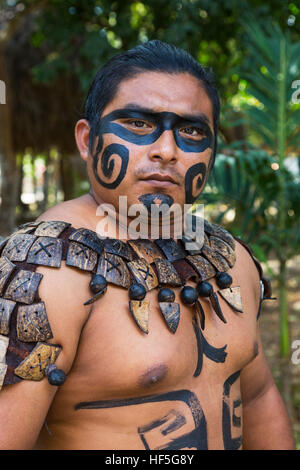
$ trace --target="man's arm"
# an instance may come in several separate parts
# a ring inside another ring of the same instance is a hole
[[[250,308],[253,322],[257,322],[257,331],[258,353],[254,359],[244,367],[240,375],[243,406],[243,448],[252,450],[273,449],[287,449],[291,450],[295,448],[293,434],[287,413],[282,399],[274,381],[265,357],[260,337],[259,324],[257,320],[260,298],[260,284],[259,280],[260,274],[248,250],[238,242],[236,248],[237,252],[236,275],[244,289]]]
[[[253,450],[295,450],[295,444],[290,423],[283,401],[275,384],[263,352],[261,342],[259,342],[259,354],[252,362],[245,367],[241,374],[241,382],[243,406],[243,448]]]
[[[82,305],[91,295],[88,288],[89,276],[72,268],[62,266],[61,268],[53,269],[40,267],[36,270],[44,275],[39,288],[40,298],[44,301],[50,326],[54,337],[46,343],[51,344],[61,344],[62,349],[55,363],[59,369],[63,370],[67,374],[71,367],[76,353],[81,331],[89,315],[90,308]],[[17,384],[6,386],[0,391],[0,449],[6,450],[11,449],[29,449],[33,448],[42,427],[52,401],[58,388],[49,384],[47,378],[43,378],[40,382],[36,382],[29,380],[23,380]]]

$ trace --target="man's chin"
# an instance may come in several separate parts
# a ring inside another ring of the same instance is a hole
[[[165,194],[160,192],[156,192],[154,193],[150,193],[144,194],[138,197],[138,200],[144,205],[147,210],[149,214],[156,211],[152,211],[157,206],[160,210],[161,214],[164,214],[165,212],[169,212],[170,207],[174,204],[174,200],[173,197],[168,194]]]

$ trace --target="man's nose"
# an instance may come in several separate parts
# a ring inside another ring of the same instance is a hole
[[[178,159],[178,148],[174,136],[173,131],[169,130],[165,130],[161,135],[150,147],[149,150],[148,155],[151,160],[161,161],[163,163],[175,163]]]

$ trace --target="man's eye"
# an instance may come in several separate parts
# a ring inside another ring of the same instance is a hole
[[[193,137],[201,138],[205,136],[205,134],[202,129],[195,127],[185,127],[187,128],[182,128],[181,131],[183,133]]]
[[[134,121],[130,121],[129,124],[135,127],[140,128],[145,128],[149,127],[146,122],[139,120],[132,120]]]

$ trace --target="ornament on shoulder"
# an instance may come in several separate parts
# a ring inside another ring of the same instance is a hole
[[[129,296],[131,300],[143,300],[145,297],[147,292],[145,287],[143,284],[136,282],[134,283],[132,283],[129,289]]]
[[[222,312],[216,293],[214,292],[212,284],[206,281],[200,281],[197,285],[197,291],[200,296],[209,298],[213,308],[215,312],[218,317],[222,322],[227,323],[227,322]]]
[[[175,293],[172,288],[164,287],[159,289],[158,295],[158,299],[160,310],[163,316],[170,331],[174,334],[178,328],[180,317],[180,307],[179,303],[175,302]]]
[[[84,303],[84,305],[88,305],[94,303],[100,296],[106,292],[107,288],[107,281],[103,275],[99,274],[94,274],[91,280],[89,285],[90,289],[95,295]]]
[[[219,288],[220,286],[221,290],[223,288],[228,288],[232,283],[232,278],[228,273],[224,272],[218,272],[215,277],[216,277],[216,282]]]
[[[64,383],[66,379],[66,375],[63,370],[57,368],[56,364],[51,364],[45,367],[45,375],[48,379],[49,384],[55,386],[62,386]]]
[[[149,320],[149,301],[139,300],[130,300],[129,303],[129,309],[131,314],[137,325],[144,333],[148,334],[149,330],[148,326]]]
[[[181,299],[183,303],[189,305],[193,305],[196,301],[198,297],[198,295],[197,291],[194,287],[190,286],[184,286],[181,291],[180,294]]]
[[[239,286],[235,287],[231,287],[217,291],[228,304],[234,310],[238,312],[243,313],[242,298],[241,299],[240,287]]]

